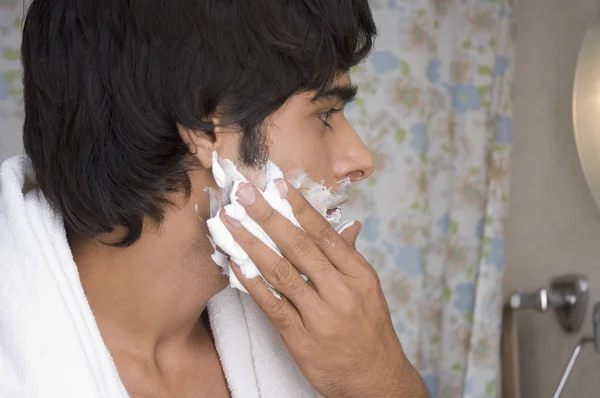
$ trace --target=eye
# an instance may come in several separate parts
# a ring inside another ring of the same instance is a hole
[[[332,108],[324,112],[322,112],[318,114],[318,118],[322,121],[325,126],[331,129],[332,127],[329,123],[328,121],[330,117],[334,114],[339,112],[343,110],[341,109]]]

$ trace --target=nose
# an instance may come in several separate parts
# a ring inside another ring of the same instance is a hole
[[[335,173],[338,180],[347,178],[352,182],[357,182],[366,179],[373,173],[375,166],[373,155],[364,143],[355,129],[347,122],[347,127],[341,135],[339,141],[332,146],[336,152]]]

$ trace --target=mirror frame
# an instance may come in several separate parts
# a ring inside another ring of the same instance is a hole
[[[577,63],[573,91],[573,124],[575,139],[580,161],[586,181],[597,205],[600,209],[600,25],[588,30],[584,38],[580,51]]]

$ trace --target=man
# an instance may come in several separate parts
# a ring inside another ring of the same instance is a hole
[[[232,161],[253,182],[268,159],[289,175],[299,169],[337,193],[341,181],[358,182],[373,173],[373,159],[341,111],[355,93],[347,72],[370,52],[376,31],[367,0],[53,0],[32,0],[24,27],[22,48],[25,105],[24,142],[28,160],[9,160],[0,173],[0,196],[5,199],[0,228],[6,232],[0,248],[2,271],[15,276],[0,283],[8,303],[0,334],[5,332],[8,350],[0,349],[0,364],[9,376],[0,389],[19,396],[52,396],[70,372],[73,385],[65,385],[60,396],[94,395],[117,379],[124,394],[137,397],[270,397],[281,379],[260,376],[261,361],[253,361],[252,378],[230,367],[232,361],[243,361],[244,352],[232,357],[219,325],[221,308],[211,310],[210,299],[232,290],[214,261],[205,221],[211,216],[208,189],[217,187],[211,171],[213,151]],[[235,221],[220,213],[233,236],[252,258],[266,280],[282,295],[277,299],[262,278],[246,279],[233,264],[233,270],[245,288],[256,304],[267,315],[263,327],[276,328],[288,352],[274,355],[290,356],[312,389],[326,397],[426,397],[421,381],[401,350],[375,272],[353,247],[361,225],[356,224],[339,235],[304,199],[302,191],[279,179],[280,195],[291,203],[302,230],[271,209],[252,184],[245,184],[237,194],[239,201],[280,248],[283,258],[266,248]],[[36,327],[41,311],[55,297],[63,296],[65,310],[30,337],[25,331]],[[56,288],[42,282],[42,276],[26,269],[44,262],[52,271]],[[84,371],[73,363],[97,358],[115,364]],[[87,301],[74,310],[65,297],[81,288]],[[278,396],[309,396],[307,391],[288,389]],[[96,324],[101,340],[87,345],[80,342],[96,332]],[[73,260],[77,278],[60,252],[63,248]],[[246,326],[252,335],[252,321],[241,319],[232,328]],[[78,347],[92,347],[83,360],[76,352]],[[37,225],[60,225],[49,234]],[[63,316],[74,320],[71,328],[60,321]],[[82,312],[83,326],[77,324],[76,310]],[[28,161],[36,175],[27,177]],[[29,178],[40,190],[26,187]]]

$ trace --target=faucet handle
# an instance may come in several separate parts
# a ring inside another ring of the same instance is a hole
[[[542,288],[532,293],[517,292],[511,295],[509,299],[509,305],[512,310],[525,309],[532,309],[541,312],[545,312],[552,308],[562,306],[564,301],[562,297],[558,295],[546,288]]]
[[[529,309],[533,309],[543,313],[553,309],[563,329],[568,332],[577,332],[580,328],[585,318],[589,298],[588,285],[588,279],[584,276],[576,274],[567,274],[550,279],[550,288],[542,288],[532,293],[516,292],[510,296],[507,304],[512,310]],[[598,309],[598,326],[599,334],[598,346],[600,349],[600,306]]]

